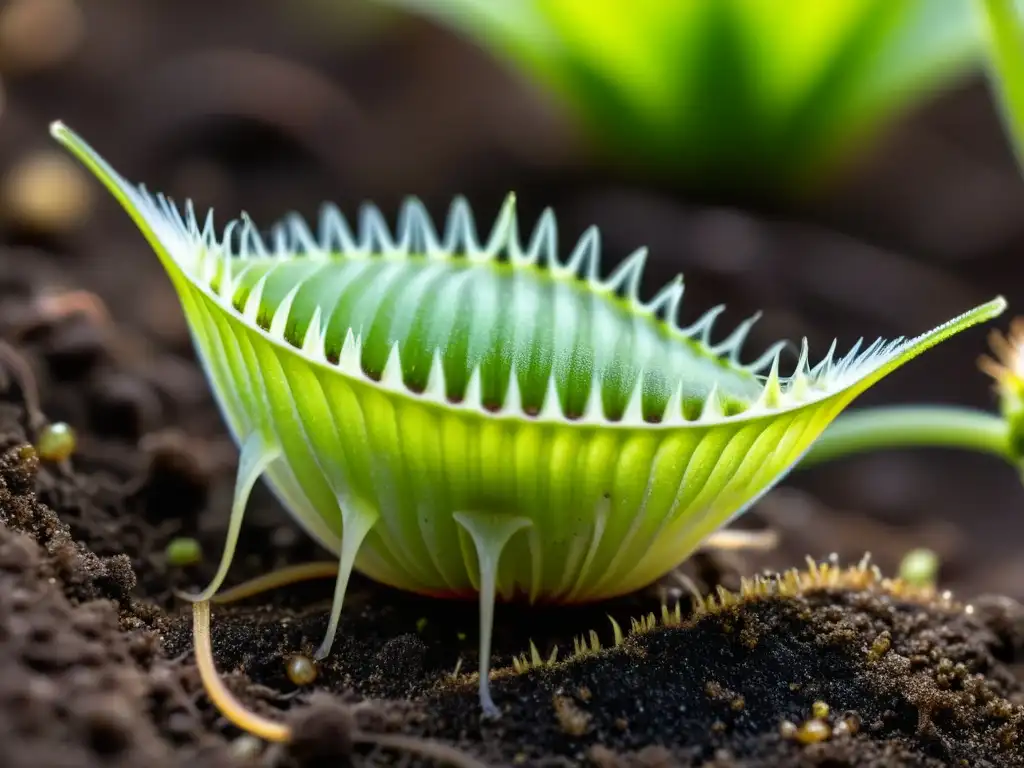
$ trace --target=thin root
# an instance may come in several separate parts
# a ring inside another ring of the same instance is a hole
[[[48,321],[61,320],[76,315],[83,315],[90,319],[96,326],[107,327],[112,326],[112,319],[110,313],[102,299],[98,295],[86,290],[70,290],[65,292],[44,294],[36,298],[36,304],[44,320]]]
[[[352,739],[357,743],[372,744],[382,748],[400,750],[416,754],[459,768],[488,768],[487,764],[458,749],[437,741],[400,734],[374,734],[362,732],[356,732]]]
[[[196,664],[204,687],[210,700],[225,718],[239,728],[266,741],[275,742],[289,742],[293,734],[287,725],[267,719],[247,709],[226,687],[217,672],[213,654],[210,630],[210,603],[206,601],[193,603],[193,630]]]
[[[0,340],[0,363],[10,369],[11,375],[21,392],[27,413],[30,431],[34,433],[47,421],[41,409],[37,380],[28,361],[12,346],[6,342]],[[10,379],[0,371],[0,384],[7,384]]]
[[[239,601],[274,589],[310,580],[336,577],[338,570],[338,561],[316,561],[282,568],[260,576],[223,591],[210,600],[216,604],[226,604]]]
[[[771,551],[778,546],[779,538],[778,533],[773,529],[754,531],[735,529],[724,529],[712,533],[704,542],[701,548],[725,551]]]

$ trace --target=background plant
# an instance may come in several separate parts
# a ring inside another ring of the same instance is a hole
[[[384,0],[439,20],[470,36],[558,96],[592,140],[594,148],[610,162],[707,186],[738,184],[798,188],[827,176],[898,116],[975,67],[978,36],[969,0],[644,0],[626,4],[605,0],[526,0],[509,4],[486,0]]]

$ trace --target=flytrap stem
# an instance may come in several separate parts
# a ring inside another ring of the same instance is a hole
[[[1016,465],[1011,449],[1009,426],[1001,416],[981,410],[949,406],[886,406],[848,412],[839,417],[829,426],[800,463],[801,468],[856,454],[886,449],[917,447],[953,448],[990,454]]]

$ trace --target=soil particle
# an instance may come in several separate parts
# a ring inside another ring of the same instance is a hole
[[[0,742],[3,746],[4,765],[12,768],[46,766],[172,766],[171,745],[158,734],[152,697],[156,695],[148,669],[157,661],[158,643],[149,629],[123,630],[115,601],[85,597],[104,591],[83,575],[71,591],[80,602],[70,603],[55,572],[52,559],[30,537],[0,525]],[[0,498],[0,507],[7,509],[11,497]]]
[[[16,442],[0,455],[0,521],[11,530],[29,534],[44,548],[49,558],[47,566],[52,576],[60,580],[67,595],[76,602],[105,598],[124,602],[137,584],[129,557],[123,554],[100,558],[79,542],[73,540],[68,526],[59,519],[55,513],[36,499],[34,489],[39,463],[30,444],[23,442]],[[9,432],[4,438],[24,439],[19,434]],[[0,420],[4,412],[0,409]]]
[[[354,750],[353,732],[357,724],[350,708],[342,706],[329,699],[318,697],[308,708],[293,719],[293,737],[287,749],[288,757],[293,764],[311,768],[315,766],[337,766],[341,768],[352,765]]]

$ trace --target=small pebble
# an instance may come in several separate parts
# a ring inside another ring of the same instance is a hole
[[[816,719],[810,719],[802,724],[799,728],[796,734],[796,740],[804,744],[811,744],[821,742],[827,740],[831,737],[831,728],[826,722]]]
[[[197,564],[202,561],[202,549],[200,544],[196,539],[187,537],[178,537],[171,540],[165,548],[165,554],[168,565],[175,567],[183,567]]]
[[[77,443],[75,431],[66,422],[55,422],[43,428],[40,433],[35,447],[39,457],[45,461],[58,462],[68,459],[74,452]]]
[[[27,156],[11,167],[3,179],[2,194],[5,216],[16,224],[49,233],[66,233],[84,223],[92,208],[93,192],[83,171],[70,158],[46,149]]]
[[[308,657],[300,654],[297,654],[290,657],[287,662],[286,667],[287,675],[290,681],[296,685],[301,686],[310,685],[316,680],[317,672],[315,662]]]
[[[247,764],[257,758],[262,751],[264,744],[260,739],[248,734],[244,734],[231,742],[229,748],[230,753],[236,760]]]

